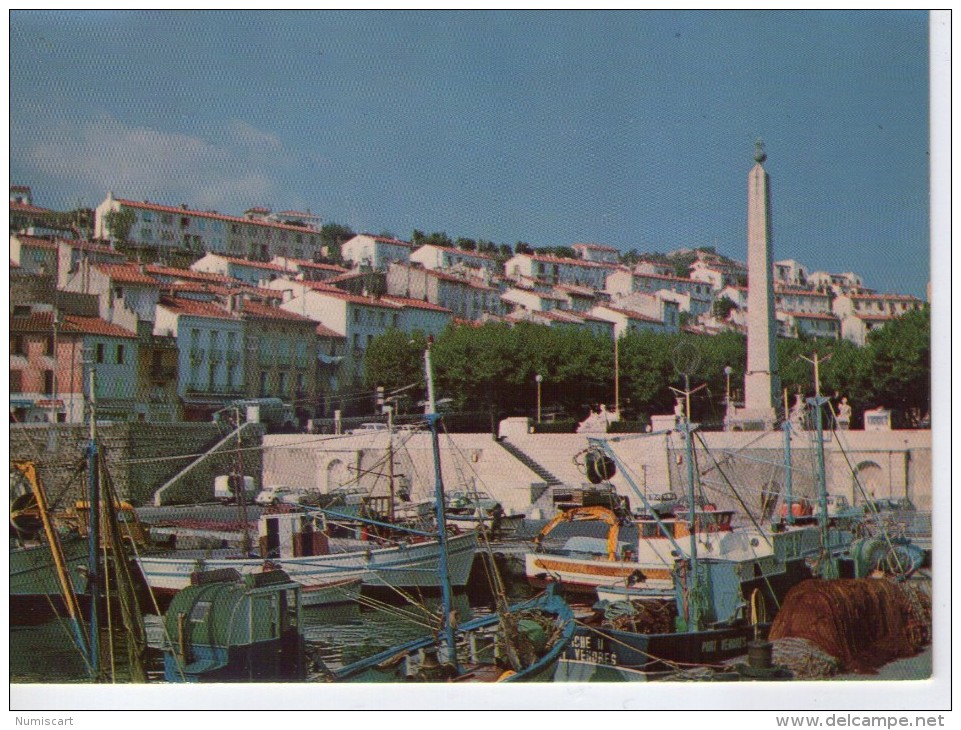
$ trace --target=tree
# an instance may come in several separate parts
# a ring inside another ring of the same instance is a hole
[[[474,239],[460,237],[456,239],[455,244],[457,248],[466,251],[476,251],[478,246],[477,243]]]
[[[104,218],[106,227],[111,239],[119,243],[124,244],[128,242],[131,230],[136,219],[135,213],[128,208],[122,208],[119,210],[112,210],[107,213]]]
[[[355,235],[353,231],[347,226],[331,222],[323,225],[320,230],[320,237],[323,246],[326,246],[328,252],[327,257],[334,261],[341,261],[341,245]]]
[[[527,243],[522,241],[518,241],[515,245],[514,250],[515,254],[534,254],[534,249]]]
[[[867,349],[869,357],[873,388],[872,399],[877,405],[899,410],[910,423],[930,412],[931,378],[931,350],[930,307],[926,305],[923,309],[910,312],[868,335]]]
[[[422,358],[426,343],[426,337],[420,332],[409,334],[396,329],[391,329],[375,338],[365,352],[364,363],[364,385],[372,390],[380,385],[388,392],[413,384],[423,382]]]

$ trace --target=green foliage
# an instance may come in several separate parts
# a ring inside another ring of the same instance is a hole
[[[118,211],[109,211],[105,216],[105,224],[108,232],[112,239],[120,243],[126,243],[129,239],[131,230],[135,221],[135,213],[126,207]]]
[[[388,392],[416,383],[424,383],[422,359],[427,340],[422,333],[409,334],[395,329],[390,329],[384,334],[374,339],[366,351],[364,359],[364,385],[371,390],[381,385]],[[423,395],[423,390],[414,390],[418,399]]]
[[[930,411],[931,375],[931,346],[930,307],[926,306],[921,310],[910,312],[869,334],[867,348],[871,363],[871,400],[879,405],[900,410],[909,421],[916,420]]]
[[[473,239],[461,237],[456,239],[455,246],[459,249],[466,251],[477,251],[477,242]]]
[[[578,425],[578,421],[572,419],[566,420],[534,422],[530,425],[534,433],[543,433],[541,434],[551,433],[555,434],[560,433],[575,433]]]
[[[644,433],[650,424],[650,420],[647,416],[633,420],[621,420],[611,422],[608,426],[608,433]]]
[[[527,243],[522,241],[515,242],[514,251],[515,254],[530,254],[534,253],[534,249],[531,245]]]
[[[712,306],[712,315],[719,320],[726,320],[731,311],[737,309],[737,304],[726,297],[719,297],[714,302]]]
[[[328,257],[334,261],[341,261],[341,244],[356,235],[349,227],[332,222],[321,225],[320,236],[323,246],[326,246],[328,250]]]

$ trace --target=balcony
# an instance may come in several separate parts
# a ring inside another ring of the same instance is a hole
[[[205,350],[202,348],[191,348],[189,352],[189,356],[191,363],[196,364],[202,362],[204,358],[205,354]]]
[[[174,366],[152,366],[150,369],[150,380],[163,382],[171,380],[175,378],[177,373],[177,368]]]
[[[209,362],[213,364],[218,364],[223,361],[224,357],[224,350],[219,348],[211,348],[209,351]]]
[[[237,364],[240,360],[241,356],[239,351],[231,350],[226,351],[226,359],[228,364],[233,365]]]

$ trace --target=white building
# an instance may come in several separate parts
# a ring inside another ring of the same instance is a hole
[[[261,262],[213,253],[208,253],[190,266],[191,270],[200,272],[216,274],[243,282],[251,286],[259,287],[270,281],[285,276],[289,273],[285,266],[275,263]]]
[[[639,309],[639,302],[633,305],[631,309],[623,308],[615,304],[602,304],[594,307],[589,314],[595,317],[613,323],[615,337],[621,337],[630,332],[645,330],[660,332],[675,333],[679,331],[680,324],[679,312],[675,303],[651,297],[645,312]]]
[[[775,284],[779,283],[791,286],[804,286],[808,283],[807,270],[802,264],[792,259],[777,261],[773,263],[773,280]]]
[[[808,284],[813,287],[824,292],[831,291],[836,294],[863,293],[872,293],[864,288],[862,277],[852,272],[848,272],[837,274],[819,271],[808,274]]]
[[[391,262],[409,263],[413,245],[402,240],[367,234],[358,234],[341,245],[341,255],[344,260],[350,262],[356,267],[364,267],[379,271],[386,271]]]
[[[788,338],[796,338],[803,336],[817,338],[839,339],[841,335],[841,325],[837,317],[830,313],[819,312],[783,311],[778,310],[775,315],[779,326],[779,335]]]
[[[500,299],[500,291],[476,278],[457,276],[441,271],[400,263],[391,263],[386,274],[386,289],[388,294],[395,297],[402,297],[429,302],[451,311],[455,317],[473,321],[480,321],[485,314],[500,315],[503,311]]]
[[[527,278],[551,285],[560,284],[570,284],[588,287],[595,290],[604,290],[607,275],[615,269],[614,265],[536,254],[516,254],[505,263],[505,274],[509,277],[515,279]]]
[[[348,273],[348,269],[334,264],[320,263],[306,260],[287,257],[275,257],[270,263],[281,267],[295,278],[311,281],[324,281],[340,275]]]
[[[178,374],[177,393],[183,404],[185,420],[208,420],[213,413],[245,393],[244,355],[246,347],[244,323],[237,313],[219,304],[175,297],[162,296],[157,306],[154,335],[176,338],[178,351]]]
[[[909,312],[923,308],[922,300],[910,295],[886,294],[851,294],[838,295],[833,302],[833,311],[841,323],[841,337],[861,346],[866,345],[868,333]]]
[[[774,288],[775,298],[775,311],[810,313],[819,313],[828,314],[832,312],[831,296],[816,290],[785,285],[776,283]]]
[[[321,250],[322,242],[319,230],[304,226],[296,226],[255,217],[249,218],[225,215],[214,211],[192,210],[185,205],[171,206],[112,197],[112,191],[95,212],[95,236],[103,240],[112,239],[106,223],[107,213],[129,211],[135,216],[127,239],[140,246],[161,249],[178,249],[201,253],[206,252],[224,253],[232,256],[266,261],[276,256],[287,256],[310,259]]]
[[[468,269],[479,269],[492,273],[498,273],[501,269],[500,263],[494,257],[474,251],[465,251],[460,249],[430,244],[424,244],[410,254],[410,262],[420,264],[426,269],[435,270]]]
[[[610,264],[619,264],[619,251],[617,248],[591,243],[575,243],[571,247],[580,258],[586,261]]]

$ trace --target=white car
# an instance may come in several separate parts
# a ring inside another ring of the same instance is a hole
[[[254,500],[256,504],[264,506],[282,503],[299,504],[299,499],[304,493],[292,488],[286,487],[270,487],[258,493]]]
[[[387,425],[382,423],[363,423],[358,428],[352,429],[347,432],[349,435],[370,434],[387,431],[388,429]]]

